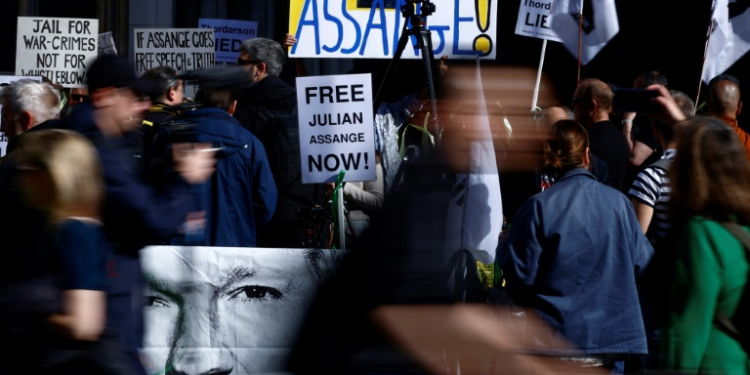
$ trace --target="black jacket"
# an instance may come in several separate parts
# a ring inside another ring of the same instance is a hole
[[[245,128],[257,136],[261,134],[264,123],[257,118],[253,111],[253,107],[262,107],[274,111],[291,112],[297,109],[297,97],[296,88],[288,84],[276,76],[269,76],[238,93],[238,104],[234,116],[240,123]]]

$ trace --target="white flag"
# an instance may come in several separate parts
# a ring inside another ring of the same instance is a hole
[[[702,79],[706,82],[727,70],[746,53],[750,50],[750,13],[746,2],[729,2],[729,0],[716,0],[713,5],[712,20],[714,25],[712,33],[708,42],[708,48]]]
[[[552,4],[552,15],[551,28],[562,40],[566,47],[574,56],[578,57],[579,35],[579,17],[581,13],[581,7],[583,7],[581,65],[588,64],[619,31],[619,24],[614,0],[554,0]]]
[[[470,154],[470,172],[466,174],[459,174],[453,187],[448,210],[447,246],[446,250],[450,255],[460,250],[468,250],[475,259],[485,264],[490,264],[494,261],[503,219],[502,204],[498,171],[480,72],[479,60],[477,58],[476,83],[479,94],[476,103],[476,124],[470,124],[476,127],[475,131],[483,133],[482,140],[473,142]]]

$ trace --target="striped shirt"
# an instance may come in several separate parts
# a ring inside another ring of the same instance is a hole
[[[654,212],[647,234],[647,236],[653,243],[666,237],[671,226],[671,222],[668,215],[667,206],[671,191],[667,171],[651,164],[638,174],[628,194],[631,197],[653,208]],[[673,160],[676,153],[675,149],[667,149],[664,153],[661,159]]]

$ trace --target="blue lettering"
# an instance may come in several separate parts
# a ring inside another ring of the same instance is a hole
[[[363,41],[360,50],[359,54],[363,56],[369,35],[371,29],[379,29],[381,30],[384,55],[389,56],[388,47],[387,32],[386,28],[385,7],[382,0],[374,0],[372,6],[368,22],[366,26]],[[379,25],[374,23],[375,8],[379,8],[380,21]]]
[[[342,49],[341,52],[345,54],[350,54],[356,51],[360,45],[361,39],[361,31],[357,22],[347,11],[347,1],[341,1],[342,7],[342,11],[344,18],[348,19],[353,25],[356,31],[355,42],[351,48],[346,49]],[[340,37],[340,41],[343,37],[343,33]]]
[[[444,48],[446,43],[445,36],[445,32],[450,30],[450,26],[439,26],[435,25],[437,26],[431,26],[430,25],[429,30],[438,32],[437,33],[439,38],[439,43],[437,47],[433,49],[433,54],[438,55],[442,52]]]
[[[316,55],[320,55],[320,48],[319,25],[317,15],[317,0],[306,0],[303,8],[295,37],[298,41],[292,48],[292,55],[296,52],[297,47],[300,43],[301,39],[300,38],[304,26],[312,26],[315,31],[315,41]],[[313,19],[309,21],[305,19],[311,2],[313,6]]]
[[[335,46],[331,47],[324,45],[323,50],[327,52],[333,52],[337,51],[340,47],[343,41],[343,25],[341,21],[331,15],[328,10],[328,6],[329,0],[324,0],[324,18],[329,21],[335,23],[338,31],[337,42]]]
[[[453,55],[478,55],[477,51],[472,49],[466,50],[461,50],[459,47],[459,40],[460,29],[459,24],[462,22],[473,22],[475,18],[469,17],[460,17],[459,12],[460,7],[459,4],[459,0],[454,0],[455,2],[454,6],[455,6],[454,30],[453,51]]]
[[[394,54],[398,49],[398,40],[399,42],[401,32],[402,32],[400,24],[401,15],[400,10],[405,0],[397,0],[395,7],[396,11],[394,13],[394,29],[393,46]],[[406,32],[405,28],[403,31]]]

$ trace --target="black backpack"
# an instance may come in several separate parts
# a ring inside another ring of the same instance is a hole
[[[265,149],[278,191],[278,198],[276,211],[269,226],[259,232],[258,246],[265,247],[314,247],[310,237],[308,211],[325,205],[325,188],[319,184],[302,184],[302,166],[300,156],[299,127],[297,111],[274,110],[263,107],[256,106],[249,109],[253,129],[249,129],[261,142]]]

